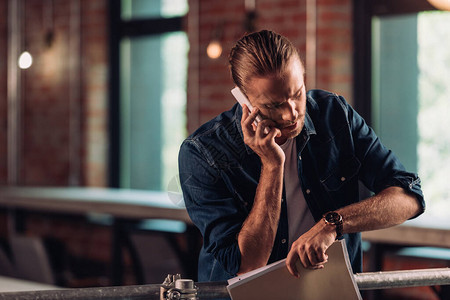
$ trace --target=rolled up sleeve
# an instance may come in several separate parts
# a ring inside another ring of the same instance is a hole
[[[386,188],[392,186],[396,186],[401,187],[405,190],[415,195],[421,208],[421,212],[412,218],[414,218],[421,214],[425,211],[425,203],[423,193],[421,189],[420,180],[417,174],[406,171],[404,167],[394,153],[383,145],[372,129],[368,126],[360,115],[355,111],[341,98],[344,104],[347,108],[349,124],[351,128],[355,146],[355,152],[361,163],[359,178],[371,191],[377,193]]]
[[[426,207],[424,198],[420,183],[421,181],[417,174],[412,173],[406,172],[399,172],[395,174],[392,178],[385,183],[385,188],[392,186],[396,186],[401,187],[405,190],[415,195],[421,208],[420,212],[416,215],[410,218],[411,219],[415,218],[420,215],[424,212]]]

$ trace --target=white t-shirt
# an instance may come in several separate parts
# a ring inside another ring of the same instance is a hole
[[[307,204],[302,191],[300,181],[298,175],[297,150],[295,139],[289,139],[282,145],[280,145],[286,156],[284,170],[284,181],[287,205],[287,209],[289,232],[289,249],[294,241],[304,233],[308,231],[315,223],[314,219]]]

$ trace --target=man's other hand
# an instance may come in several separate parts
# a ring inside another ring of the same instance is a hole
[[[322,219],[308,231],[297,239],[292,245],[287,257],[286,264],[289,271],[293,276],[299,277],[300,275],[295,265],[298,259],[300,260],[304,268],[313,269],[321,269],[328,260],[328,256],[326,253],[327,248],[336,240],[336,232],[334,227],[326,224],[323,219]]]

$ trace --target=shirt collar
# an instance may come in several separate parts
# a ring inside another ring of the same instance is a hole
[[[305,132],[308,136],[313,135],[317,134],[316,133],[315,127],[313,122],[309,114],[308,115],[308,110],[306,110],[304,122],[304,126],[302,132]]]

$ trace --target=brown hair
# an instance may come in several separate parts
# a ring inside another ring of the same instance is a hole
[[[252,33],[241,38],[232,49],[229,56],[229,64],[232,78],[235,84],[246,94],[246,85],[252,77],[260,77],[278,73],[284,70],[285,66],[294,55],[300,59],[297,49],[293,45],[288,39],[272,31],[267,30],[263,30],[258,32]]]

